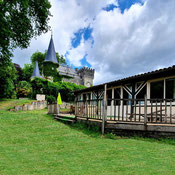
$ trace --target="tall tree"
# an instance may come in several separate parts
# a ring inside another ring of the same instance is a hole
[[[32,38],[42,34],[49,30],[48,21],[51,15],[49,11],[51,5],[49,0],[0,0],[0,57],[0,97],[12,97],[14,90],[14,83],[16,76],[14,75],[15,71],[14,65],[12,65],[10,58],[12,54],[13,49],[18,47],[21,48],[27,48],[29,45]]]
[[[25,64],[23,70],[22,68],[23,74],[23,80],[27,81],[28,83],[30,80],[34,69],[34,65],[32,64]]]
[[[12,50],[17,47],[23,48],[27,48],[29,45],[31,38],[38,36],[36,35],[41,35],[41,33],[46,32],[49,30],[48,22],[50,14],[49,10],[51,6],[50,2],[47,0],[2,0],[4,1],[0,1],[0,39],[1,37],[0,44],[0,61],[1,63],[7,61],[9,61],[10,56],[12,56]]]
[[[15,90],[13,89],[15,88],[14,83],[16,82],[17,76],[17,72],[15,67],[13,63],[7,63],[9,64],[5,64],[7,65],[3,67],[0,66],[0,98],[15,98],[16,94]]]

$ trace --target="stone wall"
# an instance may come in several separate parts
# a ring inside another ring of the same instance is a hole
[[[21,106],[15,106],[15,111],[28,111],[35,110],[39,110],[43,109],[47,107],[47,101],[36,101],[38,102],[33,102],[30,104],[25,104]]]

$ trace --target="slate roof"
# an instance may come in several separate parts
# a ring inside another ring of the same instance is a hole
[[[60,75],[65,75],[73,77],[77,77],[78,75],[78,74],[75,70],[70,67],[62,65],[60,65],[58,69]]]
[[[80,90],[74,92],[76,93],[83,92],[87,92],[92,90],[103,89],[106,83],[108,88],[114,86],[122,85],[132,83],[138,82],[145,81],[158,78],[172,76],[174,75],[175,77],[175,65],[174,65],[171,67],[165,68],[149,72],[145,73],[132,76],[117,80],[105,83],[87,88]]]
[[[42,78],[42,76],[41,76],[39,71],[38,62],[36,61],[34,69],[32,76],[32,78],[37,77]]]
[[[49,62],[58,63],[57,60],[55,51],[54,44],[52,36],[51,37],[49,45],[45,59],[45,62]]]

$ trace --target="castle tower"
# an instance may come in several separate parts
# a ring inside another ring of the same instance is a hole
[[[38,62],[36,61],[33,73],[31,78],[38,77],[38,78],[42,78],[42,76],[41,76],[39,71]]]
[[[83,68],[77,71],[77,72],[82,80],[82,85],[86,86],[87,87],[91,87],[93,84],[94,74],[95,70],[87,67],[83,67]]]
[[[49,62],[58,63],[57,60],[55,50],[53,39],[52,34],[51,37],[49,45],[45,59],[44,63],[45,62]]]
[[[55,76],[57,72],[57,69],[59,66],[56,55],[54,44],[52,34],[51,37],[49,45],[45,59],[43,63],[43,74],[46,79],[52,81],[54,81],[54,78],[56,78]]]

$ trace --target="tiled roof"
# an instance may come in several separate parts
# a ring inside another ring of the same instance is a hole
[[[93,86],[89,88],[84,89],[77,91],[75,91],[75,93],[82,92],[84,92],[92,90],[100,89],[104,88],[104,86],[106,83],[108,87],[120,85],[134,82],[150,80],[151,79],[157,78],[170,76],[175,75],[175,65],[174,65],[170,67],[157,70],[145,73],[132,76],[117,80],[105,83],[99,85]]]

